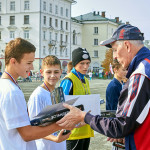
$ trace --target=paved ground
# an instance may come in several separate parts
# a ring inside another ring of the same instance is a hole
[[[106,141],[106,137],[100,134],[95,132],[95,137],[90,139],[92,140],[91,141],[89,150],[111,150],[111,143]],[[110,81],[110,80],[94,79],[91,82],[90,80],[90,85],[91,93],[94,94],[100,94],[101,98],[105,100],[105,94],[106,88],[108,84]],[[38,82],[32,81],[34,82],[20,82],[19,84],[21,87],[24,93],[26,101],[27,99],[27,102],[30,95],[35,88],[43,82],[39,81],[36,81]],[[101,104],[101,109],[105,109],[105,103],[103,104]]]

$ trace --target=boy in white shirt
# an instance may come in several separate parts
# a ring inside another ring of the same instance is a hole
[[[56,84],[60,78],[61,74],[62,73],[60,60],[55,56],[51,55],[47,56],[42,60],[42,67],[40,71],[42,76],[44,77],[44,81],[41,86],[39,86],[34,90],[29,99],[28,106],[29,116],[31,119],[35,116],[39,114],[47,105],[52,105],[51,98],[51,93],[55,88]],[[57,133],[52,134],[54,135],[49,135],[49,138],[45,137],[42,139],[40,139],[36,140],[37,150],[66,150],[66,141],[64,141],[65,139],[69,137],[70,133],[66,135],[62,135],[63,131],[63,130],[57,135]]]
[[[33,63],[35,55],[35,51],[36,49],[34,45],[33,45],[29,42],[23,39],[19,38],[12,40],[7,44],[5,51],[5,71],[2,76],[0,80],[0,135],[0,150],[35,150],[36,148],[34,144],[29,146],[28,141],[29,141],[41,138],[53,133],[65,127],[60,127],[57,125],[55,123],[44,127],[32,126],[30,125],[30,121],[28,116],[26,104],[23,92],[21,90],[16,81],[19,76],[24,77],[22,78],[27,78],[28,74],[29,71],[33,69]]]

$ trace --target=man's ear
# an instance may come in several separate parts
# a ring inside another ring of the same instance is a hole
[[[124,41],[124,45],[128,52],[130,53],[131,51],[131,43],[128,41]]]

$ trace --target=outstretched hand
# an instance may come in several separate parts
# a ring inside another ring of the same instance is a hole
[[[70,112],[64,116],[61,120],[60,120],[55,123],[62,127],[66,129],[74,128],[76,125],[77,124],[84,121],[84,119],[86,112],[84,112],[79,109],[78,108],[64,103],[63,106],[66,108],[70,109]]]
[[[59,133],[56,138],[56,142],[59,143],[69,138],[69,137],[71,133],[72,132],[67,133],[69,134],[63,135],[64,129],[62,129]]]

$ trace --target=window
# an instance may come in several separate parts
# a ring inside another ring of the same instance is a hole
[[[58,21],[59,20],[55,19],[55,27],[58,27]]]
[[[46,2],[44,0],[43,5],[43,11],[46,11]]]
[[[15,16],[10,16],[10,25],[14,25],[15,23]]]
[[[57,47],[55,47],[55,55],[57,55]]]
[[[65,40],[67,44],[68,42],[68,35],[66,35],[66,40]]]
[[[0,41],[1,39],[1,30],[0,32]]]
[[[43,46],[43,55],[46,55],[46,46]]]
[[[65,56],[69,55],[68,54],[68,49],[66,48],[65,52]]]
[[[46,31],[43,31],[43,40],[46,40]]]
[[[60,12],[61,16],[63,16],[63,8],[62,6]]]
[[[58,39],[58,35],[59,34],[55,33],[55,41],[59,40]]]
[[[55,14],[58,14],[58,7],[59,6],[55,5]]]
[[[63,38],[63,34],[60,34],[60,41],[62,45]]]
[[[98,57],[98,50],[94,50],[94,57]]]
[[[94,27],[94,34],[98,34],[98,27]]]
[[[0,12],[1,10],[1,1],[0,3]]]
[[[49,26],[52,27],[52,18],[50,16],[49,21]]]
[[[61,47],[60,49],[60,56],[64,55],[63,54],[63,51]]]
[[[68,17],[68,12],[69,12],[67,8],[66,10],[66,17]]]
[[[15,36],[15,31],[10,31],[10,38],[13,38],[14,40]]]
[[[52,3],[50,3],[49,8],[49,12],[52,13]]]
[[[76,31],[74,29],[73,34],[73,45],[77,44],[76,43]]]
[[[43,19],[43,24],[46,25],[46,16],[44,16]]]
[[[63,21],[61,21],[61,30],[63,30]]]
[[[25,15],[24,18],[24,24],[29,24],[29,15]]]
[[[93,67],[93,72],[98,72],[99,68],[100,67]]]
[[[49,32],[49,38],[51,42],[52,39],[52,32]]]
[[[0,17],[0,26],[1,24],[1,15]]]
[[[10,10],[13,11],[15,10],[15,1],[11,1],[10,4]]]
[[[52,52],[51,48],[47,49],[49,50],[49,55],[53,54],[52,53]]]
[[[24,33],[24,39],[29,39],[29,30],[25,30]]]
[[[94,39],[94,45],[98,45],[98,39]]]
[[[29,10],[29,1],[24,1],[24,10]]]
[[[66,22],[66,30],[68,30],[68,22]]]

